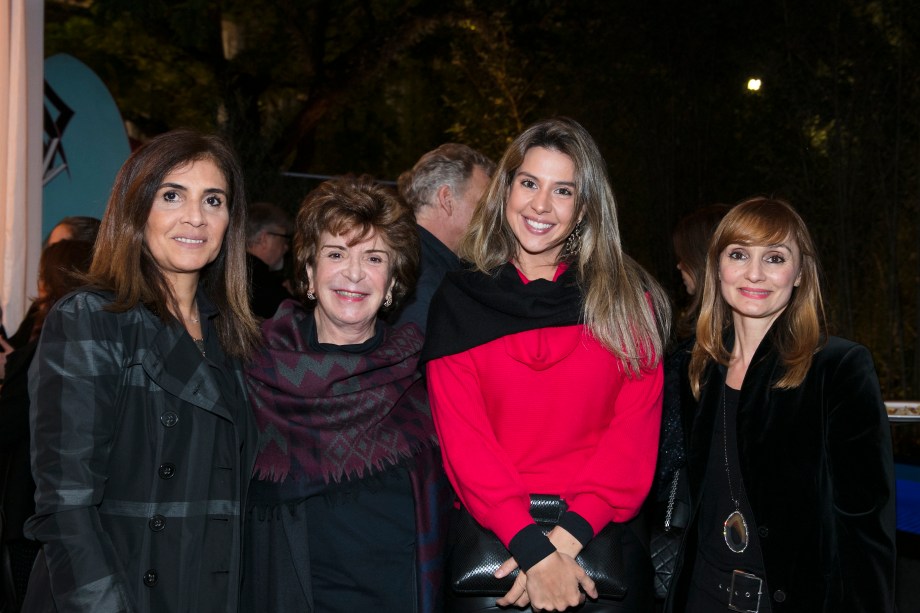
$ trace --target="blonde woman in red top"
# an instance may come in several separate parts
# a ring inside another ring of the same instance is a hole
[[[430,399],[447,472],[461,504],[481,526],[493,532],[512,554],[496,573],[500,577],[521,568],[512,588],[498,600],[448,594],[450,611],[482,610],[495,604],[561,612],[590,598],[583,611],[650,611],[652,571],[647,552],[632,529],[622,529],[620,543],[628,587],[625,599],[597,599],[598,591],[575,557],[610,522],[627,523],[635,517],[649,490],[655,465],[661,406],[662,372],[660,361],[670,311],[663,290],[622,251],[614,201],[601,154],[583,126],[568,118],[540,121],[523,132],[507,149],[461,245],[461,255],[471,263],[470,270],[449,274],[431,304],[425,351]],[[530,515],[530,494],[561,495],[568,507],[559,524],[545,536]]]

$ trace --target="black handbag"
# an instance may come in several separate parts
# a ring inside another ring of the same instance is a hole
[[[676,469],[673,474],[668,500],[663,519],[657,518],[651,532],[650,545],[651,558],[655,573],[654,584],[656,598],[662,599],[666,597],[675,568],[680,545],[689,515],[689,505],[678,497],[678,490],[682,469]]]
[[[464,508],[454,510],[448,543],[447,566],[447,579],[454,592],[463,595],[502,596],[510,590],[519,572],[518,568],[503,579],[494,578],[493,574],[511,555],[494,533],[482,527]],[[611,522],[592,539],[575,559],[594,582],[600,598],[623,600],[627,591],[621,539],[624,525]],[[536,523],[547,533],[558,523],[567,508],[561,497],[549,495],[531,495],[530,513]]]

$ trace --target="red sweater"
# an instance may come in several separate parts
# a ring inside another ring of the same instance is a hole
[[[529,514],[529,494],[560,494],[572,510],[588,522],[596,533],[610,521],[624,522],[635,516],[649,491],[655,466],[661,411],[663,374],[661,366],[637,379],[628,379],[615,356],[586,332],[581,325],[553,328],[544,328],[506,336],[458,354],[435,359],[427,365],[429,395],[447,473],[461,501],[479,523],[494,532],[506,546],[523,529],[534,523]]]

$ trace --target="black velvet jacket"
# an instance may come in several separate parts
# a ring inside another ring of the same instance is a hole
[[[882,613],[894,611],[895,541],[896,529],[893,458],[889,425],[871,355],[865,347],[833,336],[817,355],[803,384],[792,390],[780,390],[773,387],[784,371],[769,334],[757,350],[744,379],[738,411],[738,443],[742,474],[761,542],[769,592],[762,596],[770,599],[773,612]],[[688,448],[688,466],[693,514],[681,550],[665,610],[680,612],[686,597],[697,547],[699,498],[706,475],[714,422],[720,408],[720,393],[725,380],[725,367],[714,365],[707,370],[698,408],[692,404],[684,411],[684,430]]]

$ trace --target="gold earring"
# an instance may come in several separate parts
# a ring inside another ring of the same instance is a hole
[[[569,236],[566,239],[562,252],[562,260],[573,259],[579,254],[581,246],[581,235],[584,221],[583,219],[577,222]]]

